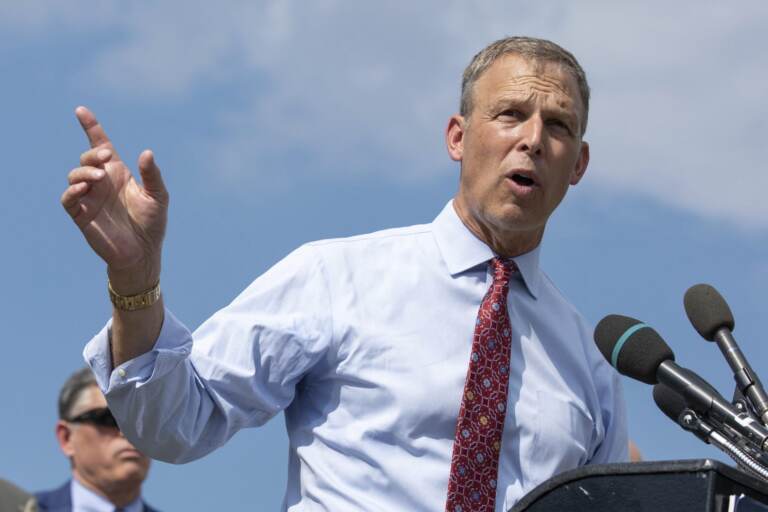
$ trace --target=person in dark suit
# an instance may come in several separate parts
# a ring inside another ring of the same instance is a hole
[[[141,487],[149,471],[150,459],[141,453],[124,437],[111,413],[90,369],[84,368],[70,376],[60,391],[58,403],[59,419],[56,424],[56,436],[62,451],[69,459],[73,477],[58,489],[36,493],[39,511],[76,512],[83,510],[103,512],[155,512],[141,498]]]

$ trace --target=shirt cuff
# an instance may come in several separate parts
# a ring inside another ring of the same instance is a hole
[[[102,392],[106,395],[115,389],[130,385],[139,386],[154,379],[158,379],[172,370],[181,362],[189,356],[192,344],[191,332],[166,308],[164,314],[164,320],[158,338],[151,350],[112,369],[111,350],[110,346],[112,319],[107,322],[103,329],[88,342],[83,351],[85,361],[91,369]]]

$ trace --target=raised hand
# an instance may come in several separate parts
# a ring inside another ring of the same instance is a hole
[[[161,252],[166,225],[169,197],[152,152],[146,149],[140,156],[137,163],[143,184],[138,183],[129,169],[119,157],[112,143],[95,117],[87,108],[80,106],[75,113],[90,142],[90,149],[81,155],[80,165],[68,174],[69,185],[61,197],[61,203],[80,229],[88,243],[107,264],[113,287],[122,294],[138,293],[152,286],[159,279]]]

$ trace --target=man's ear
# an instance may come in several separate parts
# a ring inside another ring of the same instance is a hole
[[[72,435],[72,429],[67,423],[62,420],[59,420],[56,425],[55,432],[60,448],[65,455],[70,459],[74,454],[74,447],[71,439]]]
[[[570,185],[577,185],[586,172],[590,157],[589,144],[586,142],[582,142],[579,156],[577,161],[571,174]]]
[[[463,157],[463,142],[466,126],[466,121],[464,117],[458,114],[454,114],[449,120],[446,130],[445,136],[448,153],[451,159],[455,161],[461,161]]]

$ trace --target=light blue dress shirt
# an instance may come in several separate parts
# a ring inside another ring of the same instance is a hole
[[[191,333],[168,310],[155,349],[110,371],[109,324],[86,346],[84,354],[127,438],[146,454],[164,461],[183,462],[199,458],[225,443],[240,428],[259,426],[284,409],[290,447],[288,484],[283,509],[290,511],[440,511],[445,504],[453,441],[479,305],[492,281],[487,264],[495,254],[463,225],[450,202],[431,224],[386,230],[362,236],[315,242],[302,246],[257,279],[232,302]],[[496,510],[507,510],[527,492],[556,473],[590,463],[624,461],[627,457],[626,417],[618,376],[595,348],[590,327],[539,267],[539,249],[515,258],[520,271],[511,281],[508,304],[513,335],[508,400],[499,468]]]
[[[72,478],[70,485],[72,512],[115,512],[115,506],[105,498],[95,493],[81,484],[76,478]],[[120,509],[124,512],[143,512],[143,506],[141,497],[137,497],[136,499],[126,506]]]

